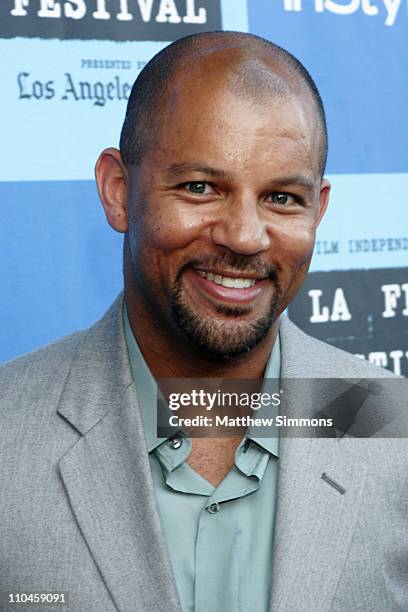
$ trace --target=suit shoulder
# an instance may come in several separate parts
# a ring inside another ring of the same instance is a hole
[[[321,340],[315,338],[305,333],[286,317],[282,317],[281,324],[281,334],[286,340],[295,345],[301,353],[304,359],[305,367],[305,377],[328,378],[399,378],[390,371],[376,365],[370,363],[364,359],[333,346]]]
[[[50,393],[52,389],[62,385],[65,380],[72,363],[74,355],[88,331],[78,331],[48,345],[19,357],[0,366],[0,402],[3,408],[5,403],[21,400],[29,394],[32,399],[38,393]]]

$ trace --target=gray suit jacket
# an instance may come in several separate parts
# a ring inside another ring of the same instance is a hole
[[[0,367],[0,571],[1,611],[15,610],[17,606],[6,603],[4,592],[66,592],[68,604],[50,608],[75,612],[175,612],[181,610],[156,506],[134,384],[132,379],[124,337],[120,297],[99,323],[88,329]],[[271,611],[276,612],[387,612],[408,610],[408,444],[406,439],[377,439],[379,427],[372,438],[363,440],[350,437],[304,439],[282,438],[281,443]],[[307,336],[284,317],[281,325],[282,377],[318,378],[313,393],[333,410],[331,377],[385,377],[390,374]],[[288,395],[287,414],[297,414],[305,401],[297,392]],[[343,494],[320,476],[324,473],[346,490]],[[49,609],[32,603],[24,608],[33,611]]]

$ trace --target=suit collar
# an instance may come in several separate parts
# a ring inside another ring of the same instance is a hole
[[[363,492],[366,470],[363,446],[359,440],[332,438],[318,439],[309,437],[305,439],[282,436],[280,443],[280,458],[275,529],[272,604],[272,612],[285,612],[289,610],[315,610],[321,612],[329,611],[341,571],[346,559]],[[291,416],[306,417],[315,414],[321,397],[325,404],[336,396],[337,390],[333,386],[331,378],[317,379],[326,366],[328,376],[336,377],[336,363],[331,363],[332,373],[325,362],[328,358],[326,347],[308,337],[286,318],[282,318],[281,327],[283,385],[287,382],[290,390],[284,408],[285,413]],[[323,473],[345,490],[343,494],[323,478]],[[304,379],[313,379],[312,384],[303,384]],[[320,359],[324,367],[316,367]]]
[[[59,469],[72,511],[114,602],[120,612],[130,612],[134,610],[180,611],[179,602],[154,497],[154,493],[135,389],[132,380],[124,336],[121,316],[123,300],[121,295],[104,317],[85,336],[74,358],[57,412],[81,434],[77,442],[60,460]]]
[[[129,361],[124,337],[122,317],[123,295],[121,293],[103,318],[99,321],[86,332],[73,358],[68,377],[62,393],[57,411],[64,418],[80,433],[84,434],[92,428],[112,407],[112,398],[118,400],[133,382],[129,366]]]

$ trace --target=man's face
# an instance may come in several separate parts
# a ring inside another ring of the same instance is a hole
[[[196,348],[218,355],[238,355],[247,352],[266,337],[275,319],[290,303],[303,281],[311,259],[316,228],[329,189],[321,191],[317,128],[313,113],[294,97],[284,101],[265,97],[258,101],[234,95],[211,79],[197,87],[179,87],[163,119],[158,146],[145,156],[141,166],[131,168],[128,193],[129,239],[133,288],[149,313],[170,331],[193,343]]]

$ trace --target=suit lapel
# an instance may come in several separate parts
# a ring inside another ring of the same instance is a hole
[[[272,605],[273,612],[304,611],[324,612],[330,609],[339,577],[346,558],[361,501],[366,471],[362,454],[361,440],[345,438],[306,438],[282,437],[280,444],[280,451],[277,506],[275,529]],[[316,347],[304,345],[306,336],[285,320],[281,327],[282,361],[282,378],[311,378],[317,374],[310,366],[309,354]],[[303,394],[291,393],[282,411],[289,416],[308,416],[316,411],[316,404]],[[330,398],[330,380],[323,379],[306,388],[314,389],[313,396],[319,395],[319,385],[322,395]],[[305,406],[309,406],[310,414],[305,414]]]
[[[329,610],[341,570],[345,561],[361,499],[365,476],[365,469],[354,455],[352,446],[357,440],[306,440],[286,438],[282,440],[280,455],[277,514],[276,518],[272,600],[272,612],[285,612],[293,610],[321,612]],[[325,473],[331,480],[345,489],[344,495],[322,478]]]
[[[180,610],[174,581],[157,510],[135,390],[132,381],[121,321],[122,302],[118,301],[101,322],[91,329],[75,360],[58,409],[59,414],[73,425],[81,435],[78,441],[66,454],[60,462],[60,472],[72,511],[114,602],[120,612],[139,610],[176,611]]]

